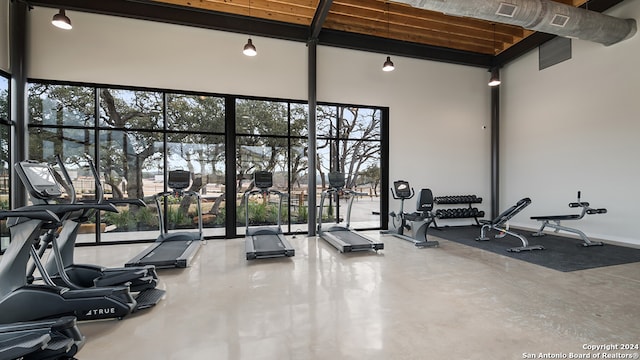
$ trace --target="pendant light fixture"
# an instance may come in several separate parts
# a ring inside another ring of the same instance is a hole
[[[498,68],[495,67],[491,69],[491,76],[488,84],[490,87],[494,87],[500,85],[501,83],[499,75],[499,71]]]
[[[386,61],[384,62],[382,70],[386,72],[389,72],[394,70],[395,68],[393,63],[390,58],[390,56],[387,56]]]
[[[73,28],[72,27],[70,19],[66,16],[65,11],[64,9],[60,9],[58,13],[53,16],[52,21],[51,21],[53,25],[57,27],[65,30],[69,30]]]
[[[394,70],[395,68],[394,63],[391,61],[390,56],[387,56],[386,60],[383,65],[382,70],[386,72],[389,72]],[[390,32],[389,25],[390,21],[389,6],[390,6],[388,1],[387,4],[387,38],[389,38]]]
[[[498,67],[492,67],[490,71],[491,72],[491,76],[488,84],[490,87],[494,87],[500,85],[501,83],[499,75],[499,71]],[[495,56],[497,51],[496,50],[496,25],[494,22],[493,27],[493,46],[494,58]]]
[[[249,38],[247,43],[244,46],[243,50],[243,54],[247,56],[252,57],[257,55],[257,51],[255,46],[253,44],[251,38]],[[249,17],[251,17],[251,0],[249,0]],[[253,20],[249,19],[250,23]]]
[[[257,55],[257,51],[255,47],[252,42],[251,38],[249,38],[247,43],[244,45],[243,52],[244,55],[252,57]]]

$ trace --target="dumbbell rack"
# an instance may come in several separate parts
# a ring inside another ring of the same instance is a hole
[[[478,226],[480,225],[478,218],[481,218],[485,216],[485,212],[474,207],[472,205],[482,203],[482,198],[475,195],[452,195],[450,196],[440,196],[434,198],[434,203],[441,205],[468,204],[468,207],[462,208],[438,209],[435,212],[436,218],[441,219],[450,219],[473,218]],[[434,222],[434,226],[438,229],[438,225]]]

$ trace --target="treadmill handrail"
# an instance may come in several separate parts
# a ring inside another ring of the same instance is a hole
[[[279,233],[283,232],[282,231],[281,224],[281,211],[283,200],[286,196],[288,199],[289,195],[285,193],[272,189],[254,189],[249,191],[248,191],[243,194],[243,200],[245,203],[245,210],[246,230],[245,230],[248,235],[249,231],[249,222],[248,199],[249,196],[255,194],[274,194],[279,196],[279,200],[277,220],[277,228]]]
[[[178,191],[167,191],[156,193],[153,198],[156,205],[159,216],[159,230],[161,235],[169,233],[165,225],[164,216],[162,216],[160,199],[164,199],[169,196],[175,195],[184,196],[192,196],[196,197],[197,202],[198,224],[198,229],[201,239],[203,239],[203,221],[201,200],[201,196],[199,192],[193,191],[189,191],[182,190]]]
[[[350,218],[353,202],[356,196],[364,196],[368,195],[368,194],[348,189],[333,187],[335,188],[329,188],[322,192],[319,211],[319,217],[318,221],[317,230],[319,233],[322,229],[322,213],[324,205],[324,200],[327,195],[333,193],[340,194],[340,193],[352,195],[349,200],[348,204],[346,221],[344,226],[346,229],[350,229]]]

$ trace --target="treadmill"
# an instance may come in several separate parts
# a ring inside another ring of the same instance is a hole
[[[283,199],[286,195],[279,191],[270,189],[273,185],[273,178],[272,173],[265,171],[258,171],[254,173],[254,185],[256,189],[243,193],[243,200],[245,204],[246,232],[245,239],[246,260],[280,257],[291,257],[295,255],[295,250],[285,238],[281,226],[281,210]],[[248,201],[250,195],[259,194],[266,198],[271,194],[277,195],[279,199],[278,205],[277,226],[273,227],[264,226],[251,228],[249,226],[249,210]]]
[[[180,170],[169,171],[168,182],[168,186],[172,191],[158,193],[154,197],[158,213],[160,234],[154,243],[124,265],[127,267],[146,265],[153,265],[157,268],[185,268],[189,266],[197,253],[202,242],[204,242],[202,216],[198,216],[198,231],[167,232],[166,223],[166,218],[162,208],[167,202],[169,196],[181,197],[192,196],[196,198],[198,214],[202,214],[201,198],[198,192],[184,190],[190,185],[191,175],[190,171]]]
[[[381,242],[377,242],[362,235],[350,228],[350,217],[353,201],[355,196],[368,195],[350,190],[344,189],[345,181],[344,173],[334,172],[329,172],[329,181],[330,187],[322,193],[319,211],[319,218],[317,228],[319,236],[328,242],[342,253],[348,252],[372,250],[376,251],[384,249],[384,244]],[[346,220],[346,224],[343,226],[337,223],[331,227],[323,228],[322,223],[322,215],[325,198],[331,195],[338,195],[345,194],[351,195],[348,205]]]

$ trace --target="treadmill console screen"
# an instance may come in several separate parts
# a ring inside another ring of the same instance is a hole
[[[408,182],[403,180],[399,180],[394,182],[394,189],[397,197],[402,198],[409,198],[411,195],[411,190]]]
[[[169,172],[168,181],[168,187],[174,190],[181,190],[185,189],[189,186],[191,178],[191,172],[184,170],[174,170]]]
[[[343,188],[345,185],[345,177],[344,173],[336,172],[330,172],[328,178],[329,176],[329,183],[331,188]]]
[[[60,197],[62,194],[62,190],[53,173],[51,168],[46,163],[42,163],[20,162],[19,166],[27,180],[25,184],[32,196],[42,199],[48,199]]]
[[[256,171],[254,174],[254,186],[262,190],[266,190],[272,187],[273,185],[273,177],[271,172],[263,171]]]

